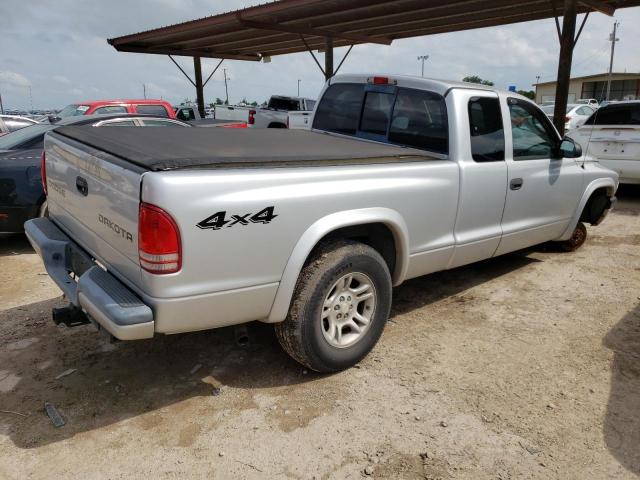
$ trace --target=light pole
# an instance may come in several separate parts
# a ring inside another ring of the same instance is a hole
[[[223,68],[224,77],[225,85],[226,101],[226,105],[229,105],[228,89],[227,82],[228,79],[226,75],[226,70],[227,69]]]
[[[615,43],[620,40],[616,36],[617,27],[619,24],[619,22],[614,22],[613,31],[610,35],[611,47],[610,65],[609,66],[607,85],[606,100],[610,100],[610,93],[612,76],[613,60],[614,62]]]
[[[300,84],[301,80],[299,78],[297,81],[297,95],[299,98],[300,94]]]
[[[424,62],[429,59],[429,55],[420,55],[422,56],[418,56],[417,59],[422,61],[421,76],[424,77]]]

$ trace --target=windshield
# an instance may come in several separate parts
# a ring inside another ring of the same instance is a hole
[[[57,116],[61,118],[83,115],[88,109],[89,111],[89,106],[83,105],[72,104],[65,107]]]
[[[42,138],[46,132],[54,128],[56,125],[44,124],[38,124],[36,125],[29,126],[0,137],[0,150],[10,150],[22,147],[24,145],[32,142],[37,141],[38,137]]]

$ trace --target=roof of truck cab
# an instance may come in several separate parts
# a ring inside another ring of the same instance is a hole
[[[484,85],[475,83],[437,79],[408,75],[402,75],[383,73],[367,73],[365,74],[340,74],[336,75],[330,79],[329,84],[340,83],[372,83],[374,77],[387,77],[392,85],[396,81],[398,86],[412,88],[429,90],[444,96],[450,89],[456,88],[473,89],[497,92],[502,91],[492,86]]]
[[[54,129],[55,133],[125,160],[140,167],[154,171],[204,167],[261,166],[265,164],[273,166],[298,164],[307,165],[311,162],[333,162],[378,163],[442,158],[422,150],[373,142],[332,134],[302,130],[276,129],[152,128],[127,127],[109,128],[93,128],[67,126]]]

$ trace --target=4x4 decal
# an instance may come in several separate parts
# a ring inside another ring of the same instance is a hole
[[[226,218],[227,212],[223,211],[217,212],[198,223],[197,227],[201,229],[207,229],[218,230],[224,227],[228,228],[237,225],[249,225],[249,223],[260,223],[265,224],[269,223],[279,215],[274,215],[274,206],[264,208],[255,214],[249,213],[242,215],[234,214],[228,219]]]

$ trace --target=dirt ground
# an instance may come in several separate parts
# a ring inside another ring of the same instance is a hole
[[[50,321],[50,307],[63,303],[23,236],[0,239],[0,479],[51,478],[174,478],[407,479],[636,478],[640,473],[640,189],[624,189],[616,211],[599,227],[589,228],[589,241],[580,251],[566,254],[545,246],[407,282],[395,291],[392,317],[377,348],[356,368],[334,375],[320,375],[305,371],[282,352],[269,325],[252,324],[248,346],[237,346],[232,328],[130,343],[105,344],[88,325],[67,330]],[[43,410],[45,401],[57,407],[67,424],[56,429]],[[71,368],[76,370],[60,379],[55,377]]]

